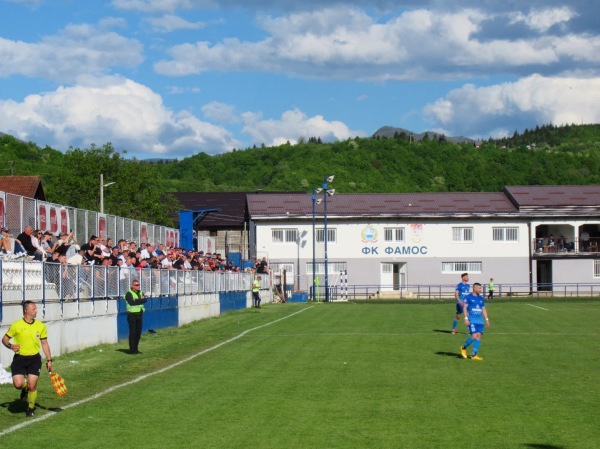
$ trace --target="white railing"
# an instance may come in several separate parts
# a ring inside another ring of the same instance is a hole
[[[154,297],[240,291],[250,291],[254,274],[248,273],[190,271],[159,269],[144,269],[129,267],[84,266],[32,261],[0,261],[0,304],[19,303],[26,300],[39,301],[73,301],[118,298],[123,296],[129,289],[133,279],[140,279],[142,291],[148,296]],[[269,279],[263,279],[263,288],[269,288]]]

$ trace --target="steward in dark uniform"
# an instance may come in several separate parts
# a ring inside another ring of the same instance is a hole
[[[129,327],[129,354],[140,354],[138,347],[142,332],[144,305],[148,300],[140,289],[140,280],[132,280],[131,289],[126,293],[125,298],[127,305],[127,319]]]

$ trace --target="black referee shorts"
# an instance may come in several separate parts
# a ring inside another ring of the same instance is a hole
[[[42,359],[40,354],[26,356],[15,354],[11,367],[12,375],[25,375],[23,376],[31,375],[35,375],[39,377],[41,371],[42,363]]]

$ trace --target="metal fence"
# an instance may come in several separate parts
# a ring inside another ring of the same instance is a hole
[[[8,228],[15,237],[27,226],[56,234],[73,230],[79,244],[86,243],[91,235],[112,238],[115,244],[120,239],[142,243],[161,243],[167,246],[179,246],[179,233],[177,229],[162,226],[93,211],[59,205],[0,191],[0,225]]]
[[[429,301],[454,300],[455,285],[409,285],[398,290],[393,290],[392,286],[370,285],[340,285],[330,287],[329,297],[334,301],[345,300],[424,300]],[[579,298],[600,297],[600,283],[566,283],[542,284],[535,283],[531,284],[496,284],[494,291],[494,300],[510,301],[521,299],[533,299],[541,301],[550,298]],[[323,299],[325,295],[324,287],[319,287],[317,291],[315,297]],[[487,286],[484,286],[483,295],[488,296]]]
[[[140,279],[142,291],[148,296],[155,297],[238,291],[250,291],[253,278],[253,273],[243,273],[171,270],[163,269],[143,269],[124,266],[120,267],[73,265],[55,263],[28,261],[0,261],[0,303],[20,303],[25,300],[40,301],[70,301],[104,299],[115,299],[123,296],[129,290],[132,279]],[[263,279],[263,288],[268,288],[269,280]]]

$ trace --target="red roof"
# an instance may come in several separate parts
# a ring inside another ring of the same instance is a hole
[[[37,176],[0,176],[0,191],[7,193],[19,195],[30,198],[33,198],[46,201],[45,194],[41,182],[41,177]]]

